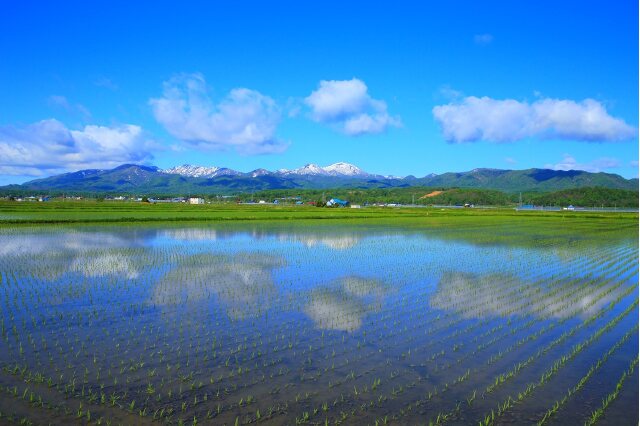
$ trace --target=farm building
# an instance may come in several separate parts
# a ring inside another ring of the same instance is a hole
[[[349,206],[349,201],[342,200],[337,198],[332,198],[325,204],[329,207],[337,206],[338,207],[345,207]]]
[[[203,198],[193,197],[191,198],[189,198],[189,204],[203,204],[205,203]]]

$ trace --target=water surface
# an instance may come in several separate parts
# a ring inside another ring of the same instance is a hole
[[[521,228],[490,227],[465,233],[454,229],[420,229],[389,226],[298,226],[253,224],[228,226],[86,227],[37,227],[0,230],[1,315],[2,325],[0,411],[4,418],[26,418],[35,423],[84,421],[141,424],[152,422],[238,424],[258,423],[281,424],[476,424],[494,411],[494,423],[535,423],[586,376],[583,383],[548,420],[562,424],[582,424],[612,390],[638,354],[637,240],[632,234],[586,239],[578,235],[563,242],[534,238]],[[636,404],[611,404],[605,418],[635,422],[638,410],[636,369],[619,397]]]

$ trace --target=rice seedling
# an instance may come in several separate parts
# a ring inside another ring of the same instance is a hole
[[[573,361],[605,335],[614,334],[620,343],[634,328],[629,319],[637,307],[637,241],[598,223],[599,236],[568,239],[565,244],[546,231],[544,223],[533,229],[518,221],[494,226],[460,222],[454,227],[411,226],[311,225],[303,227],[243,225],[190,228],[175,226],[115,228],[24,227],[0,232],[0,307],[0,361],[1,397],[24,403],[38,420],[54,409],[61,418],[103,424],[144,422],[245,424],[249,423],[326,424],[450,423],[477,420],[484,425],[514,414],[572,422],[580,415],[566,411],[567,401],[585,391],[585,384],[605,362],[610,366],[623,345],[618,343],[586,366]],[[527,401],[551,380],[569,371],[582,378],[541,412],[529,413]],[[522,234],[521,240],[499,239],[499,235]],[[581,223],[563,233],[584,232]],[[484,244],[490,234],[494,244]]]
[[[593,411],[588,419],[584,424],[586,426],[590,426],[597,423],[598,420],[602,417],[612,401],[616,399],[626,380],[634,371],[638,363],[638,358],[636,357],[631,360],[631,361],[627,370],[625,370],[620,378],[616,384],[615,389],[604,398],[600,407]]]

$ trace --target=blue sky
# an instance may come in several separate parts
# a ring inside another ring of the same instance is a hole
[[[39,177],[86,168],[108,168],[127,162],[150,164],[165,168],[184,163],[228,167],[239,170],[295,168],[311,162],[322,166],[343,160],[370,172],[403,176],[468,170],[480,167],[522,169],[536,167],[600,171],[638,177],[638,3],[633,1],[531,2],[492,1],[418,2],[248,2],[239,1],[197,2],[20,2],[5,3],[0,19],[0,184],[22,182]]]

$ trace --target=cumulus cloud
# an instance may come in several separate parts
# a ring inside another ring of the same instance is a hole
[[[71,130],[55,119],[47,119],[24,127],[0,126],[0,174],[36,176],[88,168],[110,168],[125,163],[137,163],[153,158],[150,152],[152,142],[146,139],[140,126],[128,125],[112,127],[89,125],[80,130]]]
[[[305,104],[311,108],[311,116],[314,121],[332,125],[347,135],[355,136],[365,134],[375,134],[384,132],[388,127],[397,127],[401,126],[400,118],[390,116],[387,111],[387,104],[383,101],[374,99],[369,96],[367,87],[363,81],[354,78],[350,80],[333,81],[321,81],[318,89],[314,91],[304,100]]]
[[[621,166],[620,161],[614,158],[604,157],[599,158],[588,163],[579,163],[571,154],[564,154],[562,160],[555,164],[547,164],[543,167],[550,169],[567,171],[568,170],[582,170],[590,172],[601,172],[607,169],[617,168]]]
[[[510,142],[529,137],[540,137],[546,139],[558,139],[591,142],[611,142],[629,140],[637,135],[637,130],[620,119],[610,116],[602,104],[592,99],[587,99],[580,102],[547,98],[538,100],[531,104],[510,99],[498,100],[487,97],[480,98],[471,96],[460,101],[434,107],[432,111],[434,117],[441,127],[445,140],[452,143],[473,142],[482,140],[497,142]]]
[[[163,84],[163,96],[149,101],[156,119],[172,135],[178,139],[200,149],[222,150],[232,148],[243,154],[251,155],[256,154],[277,153],[286,150],[287,144],[276,138],[275,133],[281,118],[281,112],[273,99],[256,91],[244,88],[233,89],[225,98],[216,105],[209,96],[205,78],[200,74],[180,74]]]

